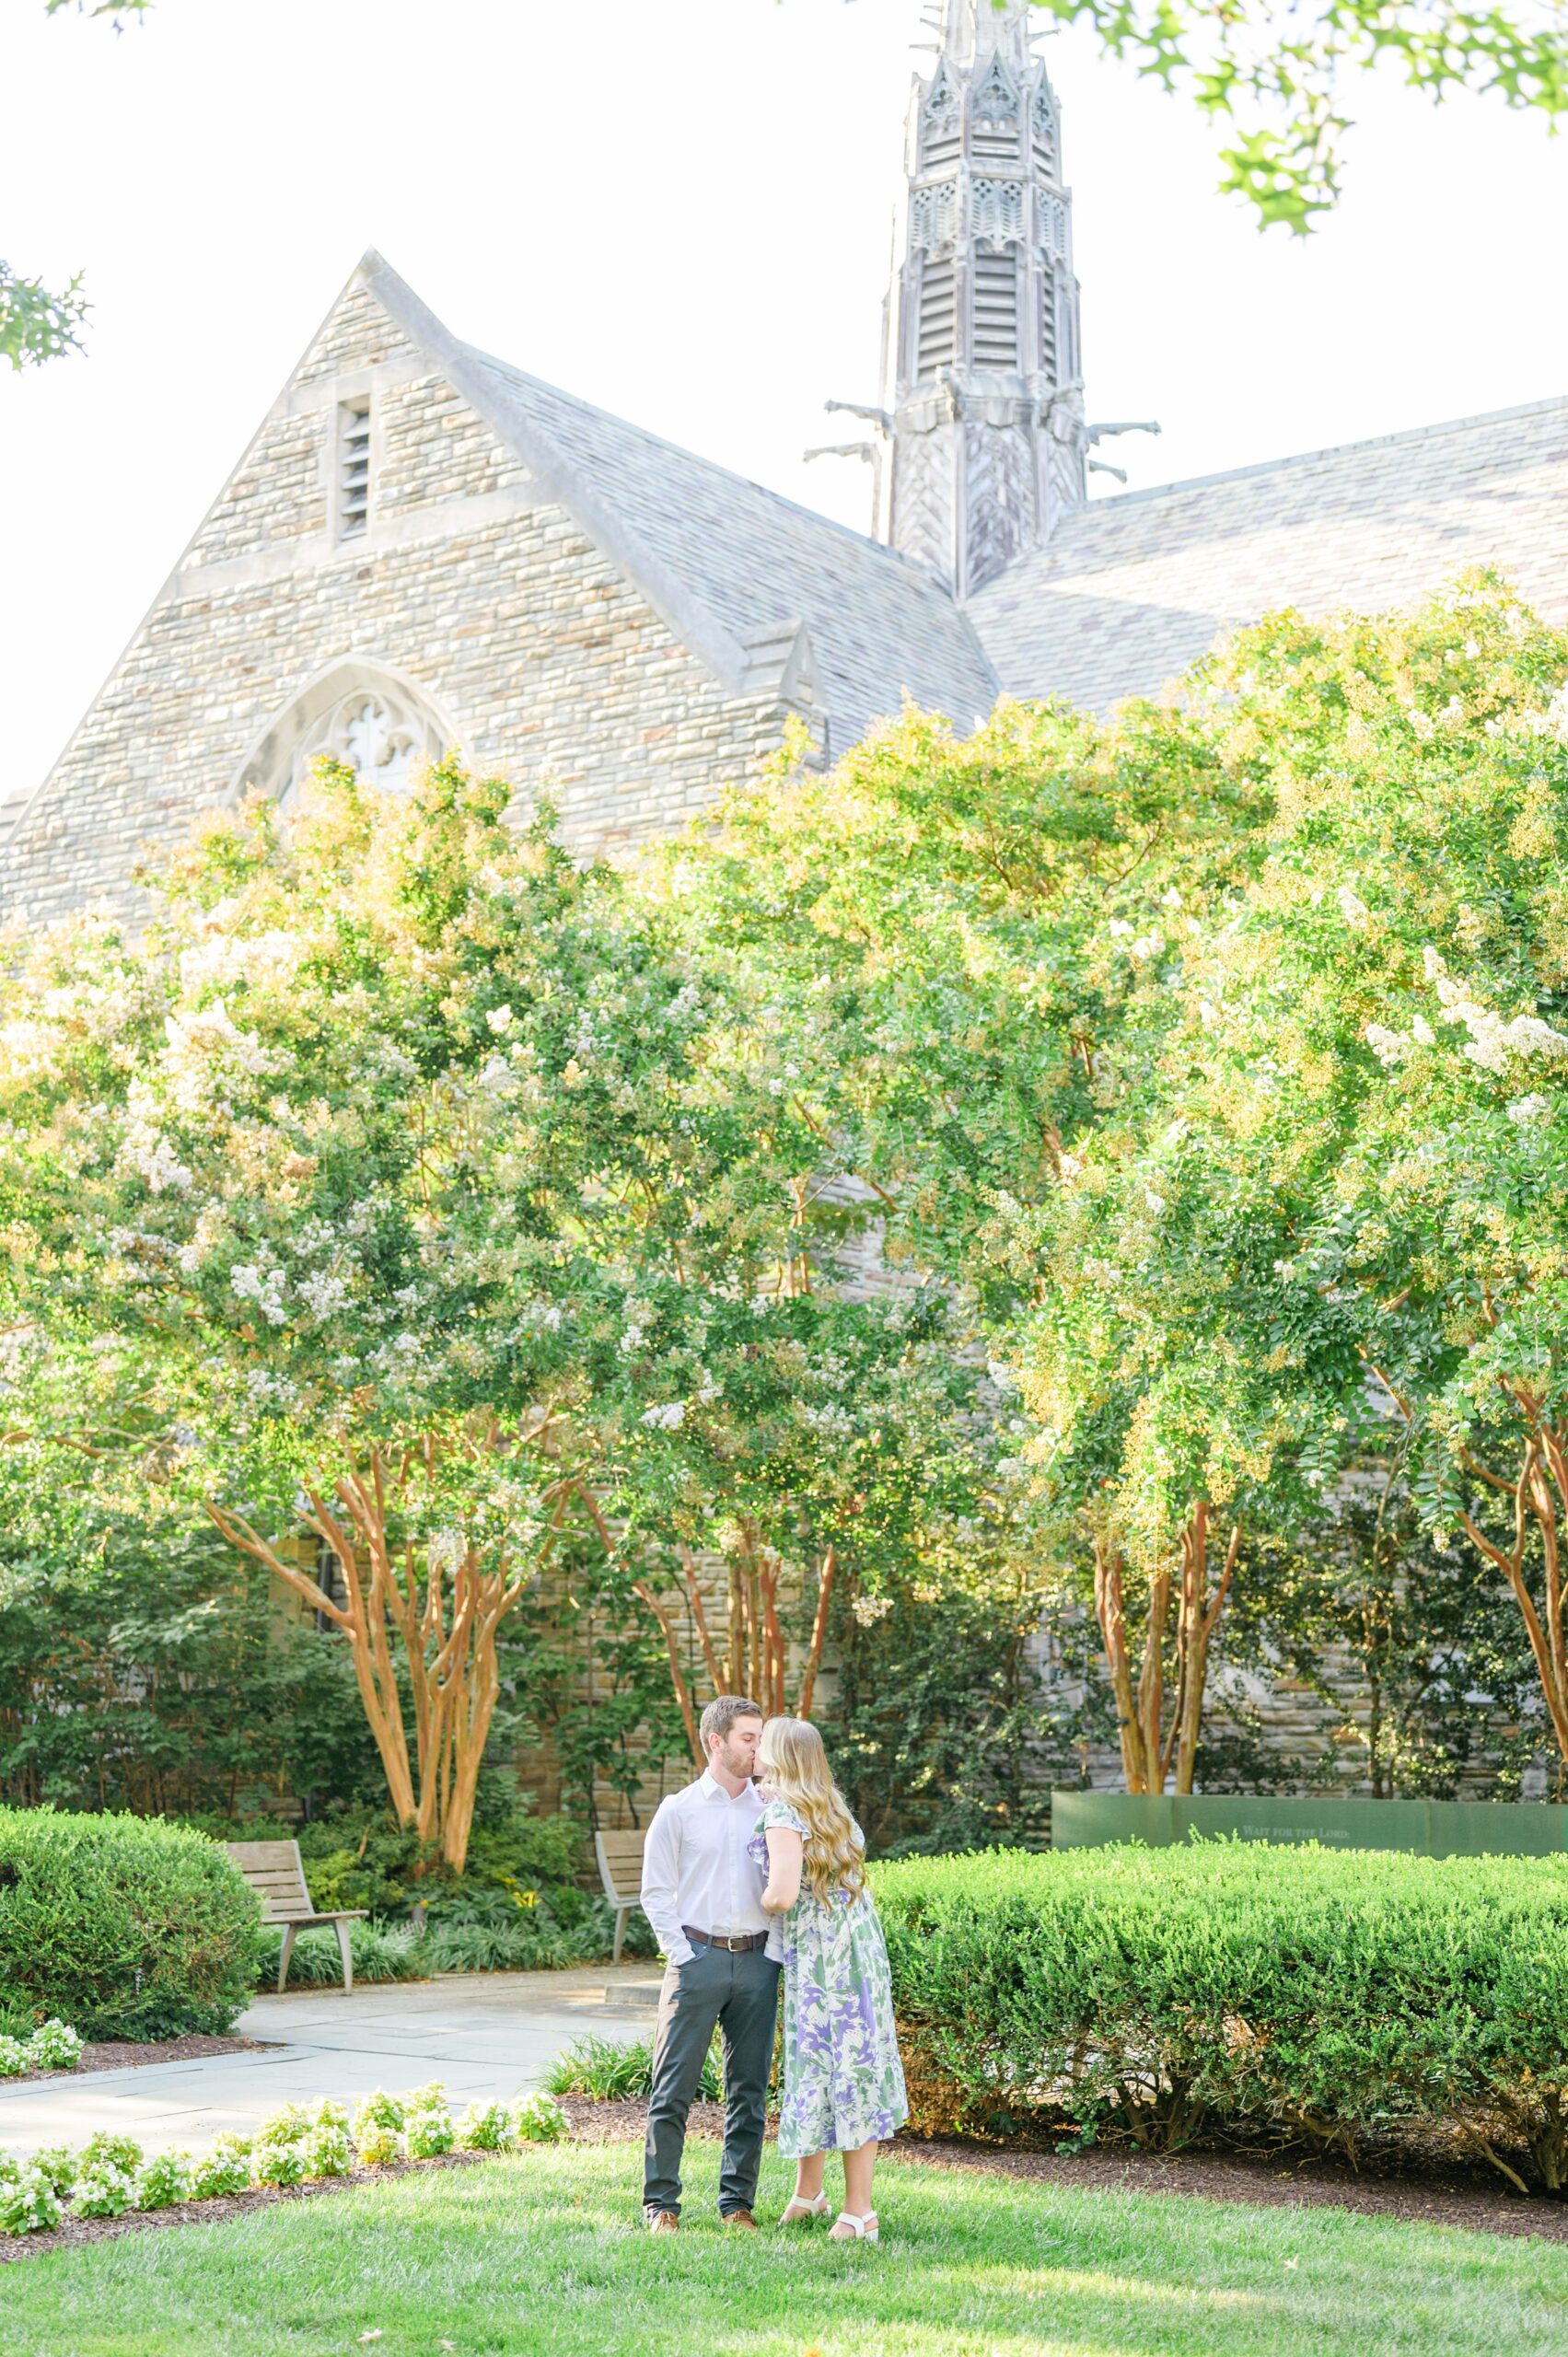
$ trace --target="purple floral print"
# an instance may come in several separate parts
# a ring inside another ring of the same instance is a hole
[[[870,2141],[889,2139],[909,2114],[896,2038],[888,1960],[880,1923],[869,1891],[851,1899],[840,1892],[823,1905],[804,1879],[799,1898],[784,1921],[784,2080],[778,2134],[778,2151],[790,2159],[825,2149],[853,2150]],[[749,1843],[751,1856],[767,1867],[766,1835],[768,1828],[789,1828],[811,1840],[800,1817],[781,1800],[768,1803]]]

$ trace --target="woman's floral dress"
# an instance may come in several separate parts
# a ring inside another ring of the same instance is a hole
[[[777,2147],[785,2157],[797,2158],[824,2149],[853,2150],[871,2141],[889,2138],[908,2116],[904,2080],[896,2039],[888,1958],[879,1920],[868,1890],[853,1898],[838,1891],[827,1905],[818,1899],[804,1875],[799,1898],[782,1922],[784,1977],[784,2080]],[[786,1828],[812,1840],[800,1817],[784,1802],[770,1800],[749,1843],[751,1856],[767,1867],[766,1835],[769,1828]]]

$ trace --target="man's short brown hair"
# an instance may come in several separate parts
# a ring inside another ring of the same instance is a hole
[[[714,1738],[726,1738],[736,1722],[742,1717],[752,1716],[761,1720],[765,1715],[760,1706],[751,1699],[737,1695],[719,1695],[704,1708],[700,1720],[700,1738],[705,1755]]]

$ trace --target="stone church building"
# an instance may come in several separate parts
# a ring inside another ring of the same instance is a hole
[[[1227,627],[1275,605],[1397,607],[1474,563],[1495,563],[1548,615],[1568,611],[1568,400],[1558,400],[1148,491],[1087,499],[1097,447],[1123,425],[1095,425],[1085,410],[1070,206],[1056,95],[1030,44],[1028,0],[940,0],[935,62],[912,92],[902,250],[889,298],[883,405],[864,412],[877,478],[877,536],[863,537],[459,341],[374,252],[355,271],[53,770],[33,795],[0,807],[0,922],[33,924],[94,898],[126,900],[133,865],[183,839],[200,813],[257,790],[286,800],[313,757],[329,750],[394,788],[425,753],[456,745],[475,767],[555,799],[573,844],[614,853],[681,821],[752,770],[797,715],[829,762],[910,698],[969,731],[1003,693],[1108,706],[1132,691],[1155,692]]]

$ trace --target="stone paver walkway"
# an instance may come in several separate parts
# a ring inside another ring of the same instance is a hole
[[[249,2131],[264,2113],[285,2102],[333,2096],[354,2101],[378,2086],[397,2093],[440,2079],[459,2108],[471,2099],[508,2098],[540,2081],[563,2045],[590,2031],[624,2039],[652,2034],[659,1968],[641,1962],[549,1972],[451,1975],[423,1982],[357,1987],[351,1994],[316,1988],[257,1998],[236,2026],[236,2034],[278,2042],[268,2049],[0,2085],[0,2149],[22,2154],[52,2142],[79,2142],[100,2127],[134,2136],[148,2150],[203,2143],[221,2131]]]

